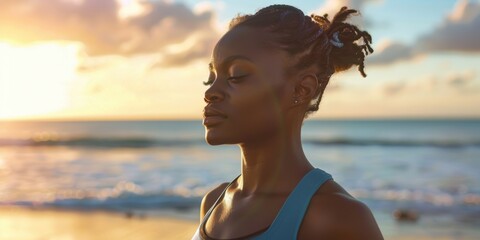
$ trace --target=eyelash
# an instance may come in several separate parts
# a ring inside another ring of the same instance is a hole
[[[237,80],[248,76],[248,74],[245,75],[233,76],[226,79],[227,80],[232,80],[236,81]],[[204,85],[209,86],[211,86],[213,84],[214,80],[209,80],[206,82],[204,82]]]

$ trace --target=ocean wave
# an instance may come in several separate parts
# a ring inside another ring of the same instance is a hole
[[[45,137],[46,136],[23,139],[12,139],[0,138],[0,147],[16,146],[17,147],[65,146],[70,147],[97,148],[141,148],[164,147],[173,147],[199,145],[206,144],[204,139],[184,138],[159,139],[144,137],[108,137],[104,138],[94,137],[79,137],[61,138]],[[354,139],[335,137],[334,138],[316,139],[303,139],[303,143],[322,146],[371,146],[394,147],[426,147],[449,148],[476,147],[480,147],[480,141],[471,140],[469,141],[451,140],[447,141],[433,140],[404,140],[400,139],[396,140],[388,139]]]
[[[123,194],[117,197],[109,198],[104,200],[92,198],[88,198],[80,199],[76,198],[68,199],[61,199],[45,203],[46,206],[48,206],[88,209],[88,208],[97,209],[95,208],[104,209],[118,210],[133,209],[174,209],[181,210],[197,208],[201,200],[201,197],[188,197],[175,195],[155,194],[146,195],[134,194]]]
[[[163,147],[185,146],[198,144],[200,140],[186,139],[156,139],[139,137],[111,138],[81,137],[71,137],[73,138],[57,139],[53,139],[49,138],[45,139],[34,138],[26,139],[0,139],[0,146],[34,147],[47,146],[62,146],[73,147],[96,148],[140,148]]]
[[[410,189],[351,189],[350,191],[352,195],[358,198],[381,200],[396,202],[414,202],[418,203],[429,204],[433,206],[444,206],[449,207],[459,205],[480,206],[480,195],[473,193],[454,194],[443,192],[432,192]]]
[[[202,197],[188,197],[177,195],[153,194],[122,194],[119,196],[105,199],[88,197],[79,198],[75,197],[71,198],[58,199],[51,201],[24,201],[6,202],[0,203],[0,205],[36,206],[55,207],[59,207],[73,209],[98,209],[122,211],[125,210],[134,209],[138,210],[143,209],[147,210],[151,209],[155,210],[160,209],[166,209],[185,210],[198,208],[201,198]]]
[[[54,135],[50,136],[42,135],[24,139],[18,139],[0,138],[0,147],[16,146],[21,147],[63,146],[70,147],[99,148],[141,148],[164,147],[183,147],[195,145],[206,145],[204,138],[165,138],[139,137],[135,136],[129,137],[97,137],[91,136],[69,137],[59,137]],[[449,148],[476,147],[480,147],[480,140],[436,140],[428,139],[424,140],[412,139],[359,139],[340,137],[316,139],[312,138],[308,139],[303,139],[303,143],[320,146],[371,146],[394,147],[426,147]]]
[[[123,193],[105,198],[98,196],[82,196],[78,195],[69,197],[52,199],[40,201],[26,201],[0,202],[1,205],[39,206],[52,207],[58,207],[74,209],[101,209],[118,211],[131,210],[153,210],[170,209],[182,211],[187,210],[193,210],[198,208],[202,199],[202,195],[193,195],[187,196],[180,194],[174,194],[171,192],[147,193],[121,192]],[[476,211],[480,211],[480,195],[471,193],[457,195],[453,195],[442,193],[432,194],[423,192],[403,190],[377,190],[371,191],[364,189],[355,189],[350,192],[357,198],[368,203],[370,207],[392,211],[400,207],[414,208],[423,213],[455,212]]]
[[[405,140],[397,139],[393,140],[389,139],[359,139],[337,138],[330,139],[307,139],[303,142],[316,145],[336,145],[359,146],[379,146],[390,147],[388,146],[397,147],[427,147],[450,148],[473,147],[480,147],[480,141],[465,141],[451,140],[447,141],[433,140]]]

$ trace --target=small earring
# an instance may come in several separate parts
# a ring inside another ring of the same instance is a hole
[[[298,102],[297,98],[295,101],[294,99],[294,103],[297,104]]]

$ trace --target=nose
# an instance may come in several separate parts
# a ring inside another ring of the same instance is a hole
[[[224,99],[223,93],[222,93],[217,89],[214,88],[213,85],[206,91],[205,90],[204,101],[207,103],[222,101],[223,97]]]

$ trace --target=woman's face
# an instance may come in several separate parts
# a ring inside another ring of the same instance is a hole
[[[288,110],[293,101],[293,87],[286,74],[286,69],[289,65],[289,59],[286,52],[265,47],[264,41],[269,37],[263,30],[247,27],[236,27],[224,35],[219,41],[213,51],[209,80],[213,82],[205,93],[205,98],[208,103],[205,109],[214,109],[224,113],[225,117],[218,117],[203,119],[206,130],[206,140],[210,145],[249,143],[268,138],[284,129]]]

